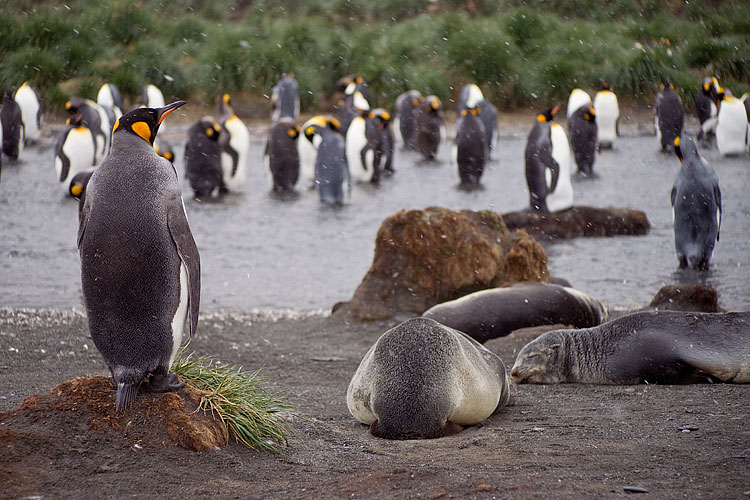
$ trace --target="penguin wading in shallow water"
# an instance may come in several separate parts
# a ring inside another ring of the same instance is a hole
[[[684,112],[681,100],[679,96],[674,90],[673,84],[666,80],[660,85],[661,89],[656,98],[654,107],[656,111],[655,122],[655,126],[657,137],[661,146],[661,150],[665,152],[673,147],[674,139],[681,135],[684,121]]]
[[[72,180],[78,172],[91,168],[96,149],[95,137],[91,130],[83,125],[83,116],[79,114],[68,119],[68,125],[59,138],[56,144],[55,151],[54,164],[58,180],[63,191],[75,197],[79,197],[80,193],[72,189]]]
[[[375,151],[375,156],[376,170],[380,170],[380,161],[383,160],[383,173],[391,176],[394,172],[393,167],[394,139],[394,135],[390,125],[391,117],[390,113],[386,110],[382,108],[376,108],[370,112],[367,123],[366,135],[368,139],[368,147]]]
[[[205,116],[193,124],[188,130],[188,138],[185,148],[184,158],[185,162],[185,172],[196,198],[210,198],[225,190],[223,185],[221,159],[221,152],[219,142],[219,136],[221,132],[221,127],[212,116]]]
[[[306,188],[310,189],[315,188],[315,166],[318,152],[316,142],[312,140],[315,134],[304,137],[297,141],[298,152],[300,160],[300,175],[301,181]],[[301,127],[302,133],[311,126],[324,127],[329,127],[338,132],[341,130],[339,121],[335,118],[325,115],[316,115],[307,120]]]
[[[21,109],[14,99],[12,93],[8,92],[5,96],[3,104],[0,110],[0,123],[2,126],[2,152],[13,160],[17,160],[24,147],[25,132]]]
[[[547,110],[537,116],[537,121],[529,134],[525,154],[526,179],[530,195],[530,205],[533,210],[551,212],[561,211],[573,206],[573,191],[570,179],[570,149],[565,131],[561,126],[553,122],[554,116],[560,109],[560,104]]]
[[[477,108],[480,110],[478,115],[483,124],[486,136],[487,152],[487,159],[489,159],[494,146],[494,141],[498,131],[498,117],[497,108],[489,101],[484,96],[480,88],[475,84],[468,84],[463,87],[458,99],[457,110],[459,117],[464,109],[469,109]]]
[[[598,144],[598,149],[612,149],[616,138],[619,134],[619,105],[616,95],[611,87],[604,81],[600,81],[600,89],[596,94],[593,101],[593,107],[596,117]]]
[[[684,136],[674,140],[675,152],[681,162],[681,167],[677,175],[671,193],[671,203],[673,210],[675,245],[680,268],[708,269],[715,245],[719,240],[722,208],[721,201],[721,193],[718,177],[713,169],[699,154],[696,146],[691,138]]]
[[[705,77],[701,87],[695,94],[694,99],[697,115],[701,125],[701,129],[697,137],[698,141],[711,141],[715,136],[715,132],[718,110],[716,100],[720,86],[716,77]]]
[[[338,122],[333,120],[327,120],[323,117],[323,121],[317,120],[320,124],[309,125],[303,131],[306,139],[315,145],[317,152],[315,167],[315,184],[319,192],[321,202],[330,205],[341,205],[348,199],[350,192],[350,178],[347,163],[344,137],[339,133],[337,128]]]
[[[480,108],[465,108],[460,111],[456,127],[456,134],[454,150],[461,186],[466,187],[473,187],[478,186],[486,163],[488,150],[484,125],[480,117]]]
[[[370,109],[368,102],[360,92],[355,91],[352,102],[352,107],[358,114],[351,120],[345,136],[347,162],[352,179],[358,182],[379,182],[379,166],[376,162],[376,150],[369,146],[367,131],[367,120]],[[377,158],[379,163],[379,154]]]
[[[720,88],[717,97],[718,112],[716,130],[716,142],[720,155],[739,155],[745,153],[747,149],[748,122],[746,109],[743,102],[730,94],[724,88]]]
[[[43,109],[42,104],[41,95],[38,88],[31,86],[27,80],[16,90],[14,98],[21,110],[22,118],[24,125],[25,140],[26,144],[38,142],[41,138],[42,118]]]
[[[184,386],[169,369],[182,342],[184,332],[194,336],[197,326],[200,296],[200,257],[187,220],[176,168],[166,160],[157,155],[152,146],[162,121],[185,101],[180,101],[161,108],[142,108],[129,112],[119,119],[114,129],[112,152],[90,178],[80,213],[78,244],[81,263],[81,279],[91,337],[109,368],[116,388],[116,410],[121,411],[132,403],[142,383],[147,376],[146,387],[151,391],[161,392],[177,390]]]
[[[225,188],[232,190],[236,189],[246,182],[250,140],[250,134],[248,128],[234,112],[230,103],[230,95],[225,93],[218,98],[218,108],[222,132],[219,138],[219,144],[221,151],[222,178]]]
[[[299,136],[300,128],[292,118],[286,117],[278,120],[268,128],[264,157],[269,181],[271,182],[271,189],[275,192],[292,192],[299,178],[300,160],[297,143]]]
[[[362,77],[357,76],[355,77],[344,77],[338,83],[338,88],[343,88],[344,96],[343,100],[339,103],[340,108],[339,115],[339,127],[342,134],[346,137],[349,126],[353,120],[361,114],[361,110],[366,108],[369,112],[371,100],[367,84]],[[355,95],[358,91],[361,96],[355,104]],[[367,103],[365,106],[362,100]]]
[[[415,130],[417,146],[424,159],[429,160],[435,160],[441,140],[441,128],[443,124],[441,113],[441,104],[440,99],[436,96],[432,95],[425,98],[417,108],[415,120]]]
[[[566,112],[566,117],[569,122],[574,112],[582,106],[592,104],[591,98],[587,92],[579,88],[575,88],[570,93],[567,105]]]
[[[597,145],[597,117],[593,106],[589,105],[583,105],[571,117],[570,122],[571,144],[577,166],[580,173],[587,177],[593,175],[593,164],[595,160]]]
[[[400,142],[404,148],[416,150],[417,146],[415,139],[415,117],[416,109],[423,98],[420,92],[416,90],[410,90],[399,95],[396,100],[395,105],[395,117],[393,125],[393,129],[395,130]]]

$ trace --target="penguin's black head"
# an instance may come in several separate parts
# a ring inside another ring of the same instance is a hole
[[[78,127],[82,126],[83,116],[80,112],[71,116],[66,120],[66,124]]]
[[[118,119],[113,128],[113,134],[128,132],[134,134],[147,142],[153,146],[159,127],[162,122],[171,112],[185,104],[185,101],[177,101],[161,108],[137,108],[128,112]]]
[[[205,116],[200,119],[198,123],[202,129],[205,136],[209,139],[213,141],[217,141],[220,135],[221,131],[221,125],[211,116]]]
[[[666,79],[664,79],[661,84],[660,87],[662,90],[667,89],[674,89],[674,85],[668,80]]]
[[[77,97],[71,97],[65,104],[65,108],[71,115],[75,115],[81,113],[83,109],[87,107],[88,103],[86,99],[81,98]]]
[[[295,124],[296,125],[290,125],[288,129],[287,130],[287,134],[292,140],[296,140],[299,136],[300,130],[300,126]]]
[[[591,122],[595,121],[595,111],[593,107],[589,105],[589,108],[584,112],[583,116],[585,120]]]
[[[551,108],[549,108],[538,115],[537,116],[537,122],[550,122],[554,120],[554,115],[558,112],[562,105],[558,103],[558,104]]]
[[[605,81],[604,80],[600,80],[600,89],[603,90],[608,91],[612,91],[612,89],[610,85]]]

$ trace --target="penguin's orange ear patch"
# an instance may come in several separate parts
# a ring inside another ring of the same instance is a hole
[[[462,109],[460,114],[462,115],[460,116],[465,116],[467,115],[467,111],[466,109]]]
[[[287,135],[292,138],[296,138],[298,135],[298,130],[294,127],[292,128],[287,129]]]
[[[545,115],[543,114],[539,114],[538,116],[537,114],[536,120],[539,122],[545,122],[547,121]]]
[[[170,161],[173,161],[174,155],[170,152],[165,152],[162,156],[166,159]]]
[[[65,104],[65,108],[66,110],[70,110],[72,107],[72,103],[71,101],[67,101]]]
[[[77,198],[80,197],[80,196],[83,191],[83,186],[78,184],[75,184],[70,187],[70,191],[73,196]]]
[[[134,123],[131,128],[135,133],[143,139],[150,144],[151,142],[151,129],[147,123],[142,121]]]
[[[213,137],[214,133],[215,133],[214,129],[209,127],[205,129],[205,135],[209,137]]]
[[[679,147],[680,145],[680,139],[679,137],[675,137],[674,141],[674,145],[675,147]]]

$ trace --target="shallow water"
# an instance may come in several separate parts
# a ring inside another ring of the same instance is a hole
[[[420,209],[434,204],[453,209],[488,209],[501,213],[526,208],[528,201],[523,162],[526,134],[502,137],[482,178],[483,189],[469,193],[458,189],[456,166],[449,164],[449,146],[443,143],[436,163],[424,163],[416,153],[396,150],[394,177],[384,179],[380,186],[354,184],[349,205],[336,209],[322,207],[316,193],[298,185],[299,196],[285,201],[271,195],[263,168],[261,136],[253,137],[248,181],[241,190],[218,201],[197,202],[183,179],[183,191],[191,227],[202,257],[202,309],[244,310],[290,308],[299,310],[328,309],[336,302],[349,299],[372,263],[375,235],[383,219],[401,209]],[[659,153],[655,137],[620,137],[614,151],[604,151],[594,163],[595,179],[573,181],[577,205],[629,207],[645,210],[653,228],[647,236],[603,238],[583,238],[544,244],[548,252],[551,274],[568,279],[575,287],[592,295],[611,308],[627,309],[646,305],[662,285],[702,281],[718,288],[720,305],[729,310],[750,310],[750,161],[747,156],[721,159],[716,149],[701,151],[719,174],[724,206],[721,234],[709,272],[679,271],[674,247],[669,194],[680,163],[675,156]],[[47,137],[41,145],[26,148],[19,163],[12,164],[4,157],[0,193],[0,306],[27,307],[82,307],[76,238],[78,202],[65,196],[56,182],[53,164],[54,137]],[[177,169],[183,175],[184,127],[173,126],[167,131],[177,153]]]

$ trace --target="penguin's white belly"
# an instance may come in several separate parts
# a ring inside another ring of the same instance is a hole
[[[580,89],[574,89],[571,93],[568,101],[566,113],[568,121],[574,112],[582,106],[587,104],[591,104],[591,99],[587,92]]]
[[[169,363],[170,368],[182,343],[185,327],[188,322],[188,276],[186,266],[180,261],[179,292],[179,303],[176,311],[171,323],[172,336],[173,344]]]
[[[25,130],[25,138],[32,141],[38,141],[41,136],[41,132],[37,122],[37,115],[40,105],[33,90],[27,86],[22,86],[16,94],[15,99],[21,110],[22,118]]]
[[[654,120],[654,125],[656,134],[657,142],[658,143],[660,148],[661,148],[661,133],[659,120],[658,115],[655,115]]]
[[[270,163],[270,156],[267,152],[264,156],[264,164],[266,176],[266,179],[268,183],[269,189],[273,189],[274,183],[273,172],[272,174]]]
[[[599,92],[595,97],[593,104],[595,112],[598,131],[598,139],[600,143],[613,143],[617,136],[616,127],[617,121],[619,117],[619,108],[617,99],[615,94],[611,92]]]
[[[225,126],[230,136],[229,147],[237,152],[238,161],[236,171],[232,175],[233,164],[232,157],[222,152],[222,168],[224,180],[224,184],[230,189],[234,189],[244,184],[246,180],[247,172],[247,166],[250,138],[249,130],[239,118],[233,117],[225,122]]]
[[[362,163],[361,152],[367,143],[366,134],[366,123],[363,117],[356,117],[351,123],[347,131],[346,138],[346,155],[351,175],[355,181],[363,182],[367,182],[371,180],[373,174],[371,162],[367,165]],[[370,160],[366,158],[366,161]]]
[[[746,149],[746,142],[748,124],[746,112],[743,104],[740,100],[727,98],[721,105],[718,114],[718,122],[716,126],[716,138],[719,151],[721,155],[742,154]]]
[[[68,193],[69,185],[73,177],[79,172],[91,167],[95,153],[93,139],[91,131],[86,128],[82,127],[70,131],[62,148],[63,154],[68,158],[70,163],[67,177],[60,182],[61,187],[65,193]],[[58,181],[62,172],[62,160],[57,155],[55,158],[55,167]]]
[[[300,176],[303,184],[308,187],[314,185],[315,177],[315,165],[317,157],[317,147],[310,142],[307,138],[301,135],[297,142],[297,146],[300,160]]]
[[[554,191],[547,194],[546,201],[547,207],[551,212],[555,212],[565,210],[573,206],[573,189],[570,177],[570,148],[566,133],[560,125],[554,124],[551,128],[550,137],[552,145],[552,156],[558,164],[560,171],[556,187]],[[545,172],[548,187],[551,183],[551,174],[548,168]]]

